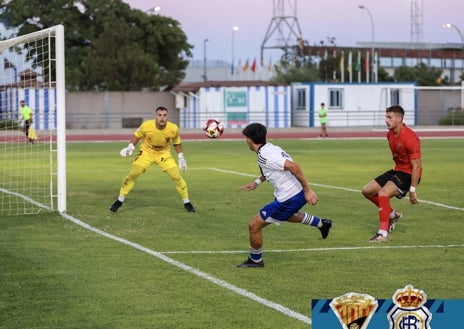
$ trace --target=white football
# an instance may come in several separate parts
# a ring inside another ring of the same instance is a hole
[[[216,119],[209,119],[204,122],[203,130],[205,134],[208,138],[218,138],[223,134],[224,130],[224,126],[222,122],[220,120]]]

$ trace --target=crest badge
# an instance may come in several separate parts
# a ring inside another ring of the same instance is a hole
[[[376,299],[370,295],[351,292],[335,298],[331,301],[330,306],[333,311],[341,323],[343,329],[366,329],[379,304]]]
[[[396,291],[392,298],[394,306],[387,315],[390,325],[390,329],[401,329],[405,328],[418,329],[431,329],[430,324],[432,317],[430,310],[424,306],[427,300],[427,296],[425,292],[415,288],[411,285],[406,285],[405,287]]]

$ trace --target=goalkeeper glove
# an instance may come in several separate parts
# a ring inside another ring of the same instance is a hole
[[[184,153],[179,153],[178,156],[178,163],[179,169],[183,172],[185,172],[187,169],[187,162],[184,157],[183,154]]]
[[[131,143],[129,143],[127,147],[122,149],[120,152],[120,155],[123,157],[131,156],[133,151],[135,148],[135,146]]]

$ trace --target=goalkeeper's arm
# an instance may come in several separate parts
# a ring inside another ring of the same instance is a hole
[[[177,153],[178,157],[178,163],[179,169],[183,172],[185,172],[187,169],[187,162],[183,154],[182,144],[175,144],[174,147]]]
[[[134,150],[140,139],[139,137],[133,136],[130,142],[127,147],[123,148],[120,152],[120,155],[123,157],[131,156]]]

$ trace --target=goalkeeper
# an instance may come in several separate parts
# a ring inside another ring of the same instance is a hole
[[[177,125],[168,121],[168,109],[160,106],[154,110],[154,120],[145,120],[135,132],[128,146],[120,151],[121,157],[126,157],[131,155],[139,141],[142,140],[139,152],[132,164],[130,172],[124,179],[117,200],[110,207],[111,212],[116,212],[121,206],[132,189],[138,177],[142,174],[154,163],[173,180],[175,184],[177,192],[181,197],[185,208],[188,212],[195,212],[195,209],[189,200],[187,184],[181,175],[180,170],[185,172],[187,168],[187,163],[183,155],[181,140],[179,133],[179,129]],[[174,160],[170,150],[170,143],[171,141],[178,156],[178,165]]]

